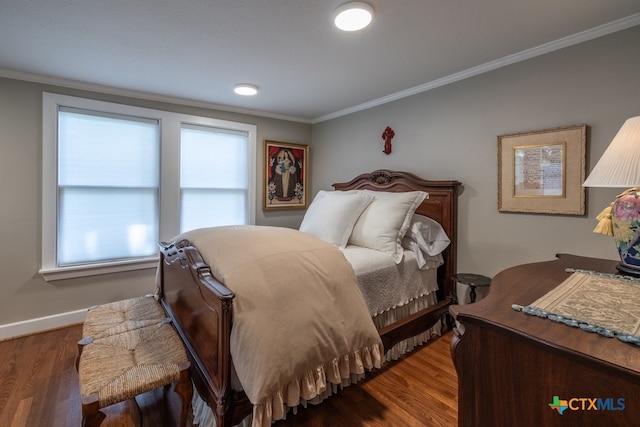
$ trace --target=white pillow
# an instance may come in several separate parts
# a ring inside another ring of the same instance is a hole
[[[420,215],[414,214],[412,218],[411,225],[402,242],[403,247],[412,251],[415,255],[420,269],[438,268],[443,262],[442,252],[450,245],[450,240],[440,223],[428,217]]]
[[[317,193],[304,216],[299,230],[313,235],[341,249],[345,248],[356,221],[363,211],[372,201],[374,196],[358,191],[328,191],[322,190]]]
[[[350,244],[377,250],[390,254],[396,263],[400,263],[403,256],[402,240],[410,226],[412,217],[418,206],[428,197],[427,193],[419,191],[407,192],[376,192],[364,189],[363,194],[374,195],[374,199],[361,214],[354,227],[349,240]]]
[[[433,256],[426,253],[418,246],[418,243],[406,236],[403,240],[403,248],[407,249],[414,253],[418,266],[419,270],[425,270],[437,268],[444,263],[444,259],[441,253]]]

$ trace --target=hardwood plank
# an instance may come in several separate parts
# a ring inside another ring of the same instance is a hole
[[[18,404],[17,410],[13,415],[13,417],[10,423],[11,427],[24,427],[28,425],[27,420],[31,407],[33,399],[29,398],[27,399],[22,399]]]
[[[452,333],[448,332],[442,337],[435,337],[426,345],[370,374],[360,383],[343,389],[320,405],[311,405],[297,410],[297,414],[290,413],[287,419],[273,423],[273,427],[324,427],[332,425],[366,427],[457,426],[457,378],[450,356],[450,344]],[[77,325],[43,333],[0,342],[0,425],[13,427],[46,425],[54,427],[81,426],[81,410],[75,360],[78,340],[81,336],[81,326]],[[176,425],[180,410],[180,400],[173,391],[161,388],[105,409],[106,418],[102,427],[131,427],[137,425],[140,415],[146,426],[171,427]]]
[[[396,361],[388,364],[358,385],[347,387],[318,406],[299,410],[297,415],[275,423],[274,426],[297,426],[312,427],[335,424],[338,418],[341,426],[360,426],[364,427],[391,426],[457,426],[457,378],[450,355],[451,331]],[[416,375],[416,366],[421,366],[433,358],[442,361],[442,364],[432,363],[433,367]],[[439,376],[445,380],[433,380]],[[313,412],[308,417],[306,412]]]

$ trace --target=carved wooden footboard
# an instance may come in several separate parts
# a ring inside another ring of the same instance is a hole
[[[197,249],[186,239],[172,243],[160,245],[160,264],[159,273],[161,302],[173,320],[177,330],[186,345],[192,368],[192,377],[199,394],[209,405],[215,414],[218,426],[229,426],[237,424],[250,412],[252,406],[243,393],[233,393],[231,386],[230,332],[232,324],[232,303],[235,295],[212,276],[209,266],[205,263]]]
[[[230,333],[233,320],[233,292],[215,279],[196,248],[187,240],[160,244],[160,260],[159,277],[161,301],[167,312],[174,319],[174,324],[186,346],[192,366],[192,378],[199,394],[212,409],[219,427],[236,425],[252,411],[252,405],[243,393],[232,390],[231,383]],[[378,191],[408,191],[421,190],[429,193],[430,197],[421,204],[416,213],[431,217],[440,223],[451,240],[449,247],[443,252],[444,263],[438,270],[438,303],[395,324],[383,328],[379,331],[386,349],[398,342],[427,330],[448,312],[448,307],[455,299],[455,287],[452,277],[456,272],[456,242],[458,181],[426,181],[408,173],[380,170],[368,174],[364,174],[347,183],[334,184],[335,190],[368,189]]]

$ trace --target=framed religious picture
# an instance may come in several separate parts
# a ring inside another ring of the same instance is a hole
[[[578,125],[570,127],[498,136],[498,211],[503,212],[515,212],[572,215],[585,215],[585,190],[582,186],[585,179],[586,163],[586,125]]]
[[[309,172],[308,165],[309,149],[308,145],[272,141],[266,140],[264,147],[265,170],[263,206],[263,210],[294,209],[305,209],[307,205],[307,187]]]

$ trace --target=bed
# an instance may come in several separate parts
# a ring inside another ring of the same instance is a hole
[[[234,324],[234,309],[238,309],[237,295],[213,276],[220,277],[219,271],[211,266],[196,245],[189,239],[183,237],[161,245],[158,278],[158,294],[165,309],[170,316],[187,349],[192,365],[192,375],[196,394],[211,410],[217,426],[230,426],[238,424],[255,410],[246,393],[234,384],[238,374],[231,356],[232,352],[231,338]],[[395,316],[388,317],[390,309],[378,310],[385,320],[375,324],[375,332],[386,350],[404,346],[400,353],[428,339],[429,331],[441,324],[441,320],[455,300],[455,286],[452,277],[456,272],[456,241],[458,181],[434,181],[424,180],[410,173],[387,170],[378,170],[358,176],[349,182],[333,184],[335,191],[328,196],[379,193],[370,197],[376,201],[391,193],[426,193],[428,197],[413,202],[412,218],[426,217],[438,223],[448,238],[446,248],[439,253],[441,266],[431,272],[437,285],[433,292],[412,302],[413,310],[404,310],[399,306]],[[349,239],[342,249],[346,257],[363,257],[362,251]],[[313,226],[304,225],[309,212],[322,205],[316,201],[318,194],[310,206],[300,230],[313,233]],[[371,356],[362,354],[363,360]],[[366,205],[362,212],[369,212]],[[350,250],[354,255],[346,256]],[[271,421],[271,413],[266,421]]]

